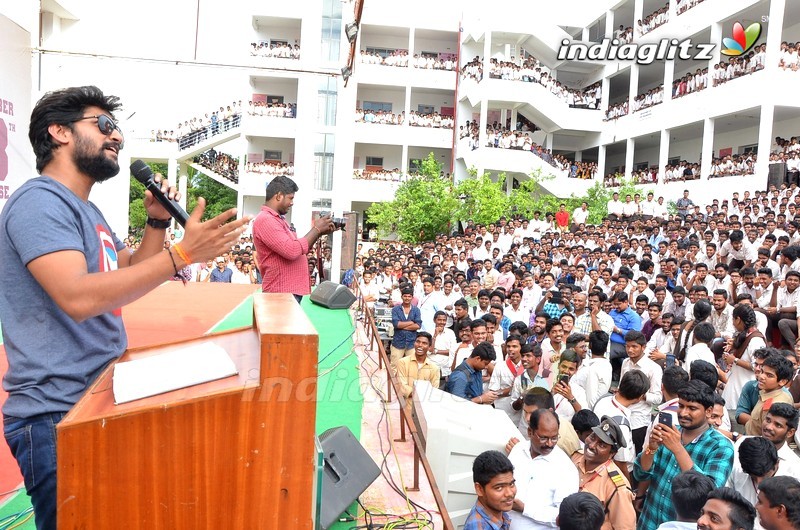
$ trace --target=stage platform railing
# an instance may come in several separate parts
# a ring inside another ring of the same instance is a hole
[[[352,288],[357,298],[357,311],[363,318],[364,328],[367,340],[367,348],[378,353],[378,367],[385,371],[387,383],[386,402],[392,402],[392,391],[399,401],[399,415],[400,437],[393,441],[404,443],[411,442],[413,446],[413,482],[411,487],[406,488],[407,491],[415,492],[419,491],[420,467],[424,470],[430,486],[445,530],[456,530],[450,518],[429,463],[423,450],[423,446],[410,412],[406,406],[406,400],[401,391],[401,387],[391,366],[390,360],[378,330],[373,313],[361,295],[357,281],[354,281]]]

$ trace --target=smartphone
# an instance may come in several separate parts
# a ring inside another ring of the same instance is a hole
[[[667,354],[666,356],[665,365],[667,368],[670,367],[675,366],[676,360],[675,356],[671,354]]]
[[[559,378],[559,382],[564,385],[568,385],[569,381],[569,376],[565,374],[562,374]]]
[[[672,417],[671,413],[665,412],[660,412],[659,414],[658,423],[661,424],[671,427],[673,426]]]

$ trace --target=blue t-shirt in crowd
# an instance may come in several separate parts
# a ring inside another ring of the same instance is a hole
[[[457,396],[470,400],[483,394],[482,372],[474,370],[465,359],[450,375],[446,384],[445,391]]]
[[[0,318],[9,367],[2,384],[9,395],[2,411],[7,416],[25,418],[40,414],[68,411],[104,368],[126,350],[127,340],[120,308],[77,323],[55,303],[28,270],[27,265],[33,260],[47,254],[60,251],[77,251],[84,255],[88,274],[117,270],[117,254],[126,246],[115,236],[98,208],[90,202],[84,201],[62,184],[45,176],[26,181],[11,197],[0,215],[0,260],[4,268],[0,281]]]
[[[231,269],[227,267],[221,271],[217,268],[215,268],[211,271],[210,278],[210,282],[218,282],[231,283],[233,272]]]
[[[391,343],[395,348],[402,349],[407,349],[412,348],[417,336],[417,331],[403,330],[397,327],[399,322],[410,321],[415,323],[421,327],[422,322],[420,309],[414,305],[411,306],[408,316],[405,315],[402,305],[398,305],[392,308],[392,322],[394,329],[394,335]]]

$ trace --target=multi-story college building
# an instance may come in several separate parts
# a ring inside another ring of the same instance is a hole
[[[258,212],[266,183],[276,174],[290,174],[301,187],[291,216],[299,231],[307,229],[312,210],[357,211],[361,228],[370,227],[363,213],[372,202],[390,200],[399,184],[430,152],[442,166],[443,178],[467,179],[471,169],[511,175],[518,181],[536,173],[554,176],[542,183],[555,196],[579,195],[599,180],[609,187],[632,175],[670,200],[687,187],[696,194],[765,186],[775,137],[789,138],[800,133],[798,52],[781,45],[800,41],[800,4],[787,0],[646,0],[555,2],[406,2],[401,6],[366,0],[357,27],[354,23],[357,0],[236,1],[225,3],[199,0],[117,7],[111,14],[100,1],[50,0],[2,7],[7,19],[29,33],[27,47],[15,40],[14,58],[30,56],[29,75],[33,102],[45,90],[72,84],[92,83],[123,98],[127,157],[170,162],[170,176],[183,184],[190,166],[237,190],[242,213]],[[118,231],[126,228],[125,178],[100,189],[116,207],[107,214]],[[16,142],[24,147],[25,119],[32,102],[17,102]],[[740,46],[749,50],[739,56],[723,54]],[[26,81],[3,75],[4,82],[25,85]]]

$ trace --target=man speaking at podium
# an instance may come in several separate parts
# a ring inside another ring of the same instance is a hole
[[[121,107],[117,96],[105,96],[97,87],[71,87],[46,94],[36,105],[31,116],[29,134],[40,176],[29,180],[14,193],[0,215],[0,259],[5,269],[0,278],[0,318],[9,366],[2,383],[9,396],[3,408],[4,436],[20,467],[34,509],[36,526],[39,530],[56,528],[56,426],[102,370],[123,353],[128,345],[120,308],[152,290],[192,262],[204,262],[228,250],[243,232],[247,217],[224,224],[237,214],[233,208],[208,221],[200,222],[206,204],[202,198],[188,220],[183,241],[167,250],[163,245],[170,215],[148,190],[143,201],[149,218],[139,249],[133,255],[111,230],[99,209],[87,199],[93,186],[119,173],[118,154],[125,140],[112,114]],[[161,179],[161,193],[175,199],[176,190]]]

